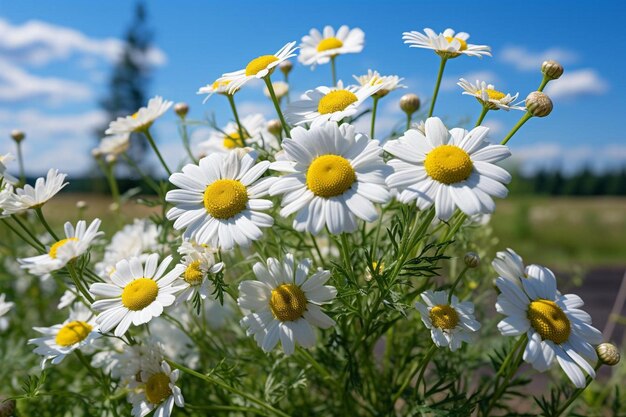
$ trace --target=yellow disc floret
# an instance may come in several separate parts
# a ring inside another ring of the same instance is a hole
[[[275,318],[281,321],[294,321],[300,318],[306,310],[307,304],[306,296],[300,287],[294,284],[283,284],[271,291],[271,296],[269,306],[271,311]]]
[[[527,317],[531,325],[544,340],[549,340],[557,344],[562,344],[568,340],[571,332],[571,323],[561,308],[553,301],[542,299],[538,299],[530,303],[527,313]]]
[[[455,39],[456,40],[460,43],[460,47],[459,50],[462,51],[467,50],[467,46],[468,48],[466,41],[457,37],[451,37],[447,36],[445,37],[448,42],[448,43],[452,43]]]
[[[203,279],[204,275],[201,269],[201,260],[197,260],[190,263],[185,270],[183,276],[184,280],[191,285],[197,285],[201,283]]]
[[[156,300],[159,291],[157,283],[153,280],[148,278],[139,278],[134,280],[125,286],[122,292],[121,299],[124,306],[130,310],[137,311],[144,309]]]
[[[344,43],[340,40],[334,37],[330,37],[324,39],[318,44],[317,49],[318,52],[321,52],[342,47]]]
[[[94,327],[85,322],[81,321],[73,321],[66,324],[60,329],[55,338],[55,341],[57,345],[64,347],[70,346],[80,342],[87,338],[87,337]]]
[[[249,136],[244,133],[244,138],[242,139],[237,131],[233,133],[229,134],[226,136],[224,138],[223,144],[225,148],[229,149],[233,149],[239,147],[244,147],[245,145],[245,139],[249,138]]]
[[[424,166],[427,173],[431,178],[437,181],[448,185],[466,180],[471,174],[473,167],[472,161],[467,153],[462,149],[453,145],[442,145],[435,148],[427,154],[424,162]]]
[[[245,76],[254,76],[259,72],[267,68],[268,65],[278,60],[277,56],[271,55],[265,55],[257,57],[249,62],[245,69]]]
[[[204,193],[204,206],[207,212],[213,217],[219,219],[227,219],[236,215],[245,209],[249,199],[246,187],[240,181],[229,179],[220,179],[207,186]]]
[[[327,198],[341,195],[349,189],[356,180],[356,174],[352,166],[348,160],[338,155],[329,154],[320,156],[313,160],[308,169],[306,176],[307,187],[317,196]]]
[[[489,99],[492,100],[500,100],[506,96],[505,94],[499,91],[492,89],[486,89],[482,91],[485,91],[487,94]]]
[[[433,326],[442,329],[446,330],[450,330],[455,328],[459,322],[459,315],[453,307],[449,305],[434,305],[429,312],[429,316]]]
[[[170,380],[169,376],[162,372],[150,376],[147,381],[145,387],[145,391],[146,397],[149,402],[153,404],[159,404],[169,397],[172,393],[170,386],[169,387]]]
[[[328,114],[345,110],[348,106],[358,101],[358,97],[353,93],[347,90],[335,90],[330,92],[320,99],[318,106],[318,112],[321,114]]]
[[[71,241],[78,241],[78,239],[74,237],[70,238],[68,238],[60,240],[52,245],[50,248],[49,253],[48,253],[51,258],[56,259],[57,257],[57,253],[58,249],[67,243]]]

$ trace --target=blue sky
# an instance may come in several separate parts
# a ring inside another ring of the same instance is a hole
[[[500,91],[519,92],[522,99],[540,83],[539,65],[544,58],[557,58],[563,62],[567,73],[550,88],[556,108],[548,118],[531,120],[511,142],[514,154],[526,169],[547,165],[573,169],[587,162],[600,170],[626,163],[626,139],[620,122],[626,107],[623,71],[626,59],[620,51],[626,40],[621,27],[626,8],[620,1],[570,2],[519,2],[324,1],[310,2],[278,1],[258,2],[153,1],[148,5],[149,21],[156,34],[155,70],[150,94],[190,103],[193,118],[214,112],[220,125],[230,120],[226,99],[215,95],[205,105],[195,93],[199,87],[227,72],[243,68],[249,60],[259,55],[273,53],[288,41],[299,40],[313,27],[346,25],[363,29],[367,37],[364,51],[358,54],[338,58],[338,77],[349,82],[354,74],[364,74],[368,68],[405,77],[406,92],[414,92],[426,99],[432,92],[439,60],[431,51],[408,48],[401,40],[402,32],[430,27],[439,32],[448,27],[471,33],[470,42],[492,46],[493,58],[460,57],[449,62],[435,113],[453,125],[464,118],[474,120],[481,109],[475,100],[463,95],[455,83],[461,77],[493,82]],[[86,2],[82,1],[0,1],[0,153],[15,152],[7,134],[16,126],[28,132],[25,147],[28,174],[39,174],[53,166],[77,175],[89,164],[89,150],[96,144],[91,129],[104,119],[96,103],[106,90],[106,83],[122,37],[132,17],[133,1]],[[331,83],[328,64],[313,71],[297,63],[291,76],[293,94]],[[252,86],[236,95],[242,113],[257,111],[276,117],[260,86]],[[403,116],[396,107],[401,91],[382,99],[377,134],[383,137]],[[172,160],[180,155],[173,114],[157,124],[158,139]],[[491,112],[486,119],[496,141],[506,134],[521,113]],[[199,129],[194,136],[198,141],[207,135],[207,130]]]

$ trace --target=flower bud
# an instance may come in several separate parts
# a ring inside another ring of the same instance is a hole
[[[285,60],[279,64],[279,67],[282,73],[286,76],[290,73],[293,67],[293,65],[290,60]]]
[[[544,92],[535,91],[530,93],[527,97],[525,101],[526,109],[532,116],[537,117],[544,117],[550,114],[553,108],[553,105],[551,100]]]
[[[107,154],[105,158],[105,160],[108,164],[112,164],[116,163],[117,159],[117,156],[114,154]]]
[[[282,125],[280,121],[276,119],[274,119],[269,121],[267,127],[269,132],[276,136],[277,136],[281,133],[282,129]]]
[[[0,396],[0,417],[10,417],[14,415],[16,408],[16,402],[15,400],[11,400],[5,401],[4,397]]]
[[[402,96],[400,100],[399,105],[402,110],[409,115],[411,115],[420,109],[420,100],[418,96],[414,94],[410,93]]]
[[[464,257],[464,261],[465,265],[469,268],[475,268],[479,266],[480,262],[480,258],[478,254],[474,252],[467,252]]]
[[[86,209],[87,208],[87,204],[84,200],[80,200],[76,202],[76,208],[80,210]]]
[[[111,212],[115,212],[119,211],[120,207],[120,205],[118,203],[114,202],[109,205],[109,209]]]
[[[189,110],[189,106],[187,103],[183,102],[175,103],[174,110],[179,117],[183,118],[188,114]]]
[[[103,155],[102,151],[98,148],[94,148],[91,152],[93,157],[96,159],[100,158]]]
[[[547,60],[542,63],[541,70],[545,77],[551,80],[554,80],[560,78],[564,71],[563,66],[559,62],[552,60]]]
[[[22,131],[18,129],[13,129],[10,134],[13,140],[18,143],[22,141],[25,137],[25,133]]]
[[[606,365],[610,366],[614,366],[618,364],[620,360],[620,355],[619,351],[617,347],[611,343],[605,343],[602,343],[596,347],[596,351],[601,362]]]

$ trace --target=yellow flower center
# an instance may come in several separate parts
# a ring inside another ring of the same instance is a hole
[[[236,215],[245,209],[249,198],[246,187],[239,180],[225,179],[220,179],[207,186],[204,193],[204,206],[207,212],[213,217],[219,219],[228,219]]]
[[[218,88],[226,87],[230,82],[230,80],[227,80],[223,81],[215,81],[212,85],[212,89],[215,90],[220,89]]]
[[[460,44],[461,45],[459,49],[461,51],[467,50],[467,45],[466,41],[457,37],[451,37],[447,36],[445,37],[448,42],[451,43],[455,40],[457,40]]]
[[[448,305],[437,305],[432,307],[429,313],[429,316],[433,326],[441,329],[450,330],[455,328],[459,322],[459,317],[457,312],[452,306]]]
[[[428,175],[435,180],[445,184],[452,184],[466,180],[471,174],[473,167],[472,161],[467,153],[462,149],[453,145],[440,145],[427,154],[424,162],[424,166]]]
[[[185,270],[183,276],[184,280],[191,285],[197,285],[201,283],[203,279],[204,275],[200,267],[202,261],[196,260],[189,264]]]
[[[318,52],[321,52],[342,47],[344,43],[340,40],[334,37],[330,37],[324,39],[318,44],[317,49]]]
[[[149,402],[153,404],[159,404],[169,397],[172,392],[170,386],[169,387],[170,380],[169,376],[162,372],[153,375],[149,377],[146,383],[145,388],[146,397]]]
[[[90,324],[82,321],[73,321],[66,324],[60,329],[55,338],[56,344],[60,346],[65,347],[73,345],[82,341],[89,335],[93,328]]]
[[[273,290],[272,291],[269,306],[271,311],[275,318],[281,321],[294,321],[301,318],[307,306],[307,300],[303,291],[296,284],[283,284]]]
[[[353,93],[347,90],[336,90],[330,92],[320,99],[318,106],[318,112],[321,114],[327,114],[342,111],[346,109],[350,105],[358,101],[358,97]]]
[[[306,176],[307,187],[317,196],[321,197],[328,198],[340,195],[347,191],[356,180],[356,174],[349,161],[342,157],[337,155],[328,154],[320,156],[313,160],[308,169]]]
[[[267,68],[268,65],[278,60],[277,56],[271,55],[264,55],[256,58],[250,61],[246,67],[245,72],[245,76],[254,76],[259,72]]]
[[[60,240],[52,245],[50,248],[49,252],[49,256],[54,259],[58,258],[57,257],[57,253],[58,249],[70,241],[78,241],[78,239],[74,237],[70,238],[68,238]]]
[[[490,100],[500,100],[506,96],[505,94],[499,91],[492,89],[486,89],[482,91],[484,91],[486,92]]]
[[[132,117],[130,118],[137,119],[138,115],[138,112],[136,112],[130,116]]]
[[[244,133],[244,138],[242,139],[237,131],[224,137],[223,146],[228,149],[233,149],[239,147],[244,147],[245,145],[245,139],[249,138],[249,136]]]
[[[157,283],[153,280],[145,277],[143,278],[139,278],[134,280],[125,286],[122,292],[121,299],[124,306],[130,310],[137,311],[144,309],[156,300],[159,291]]]
[[[553,301],[542,299],[538,299],[530,303],[527,313],[527,317],[530,321],[531,325],[544,340],[550,340],[557,344],[562,344],[568,340],[571,332],[571,325],[569,320],[561,308]]]

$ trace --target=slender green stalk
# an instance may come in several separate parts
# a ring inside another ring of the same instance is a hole
[[[39,250],[44,251],[45,251],[45,244],[44,246],[37,237],[31,231],[21,220],[18,215],[13,214],[12,216],[11,214],[12,219],[19,225],[21,229],[25,231],[28,235],[35,243],[38,247]]]
[[[8,228],[12,231],[22,240],[37,250],[42,252],[46,250],[43,246],[39,246],[39,244],[36,244],[32,242],[18,230],[5,219],[0,219]]]
[[[186,116],[180,116],[180,129],[181,139],[184,147],[190,159],[193,163],[197,163],[197,161],[193,154],[191,150],[188,131],[187,127]]]
[[[320,249],[315,236],[311,233],[310,232],[310,236],[312,240],[315,250],[320,260],[320,262],[321,266],[325,268],[326,263]]]
[[[158,194],[160,193],[160,187],[153,179],[146,175],[143,171],[125,152],[122,156],[127,163],[134,169],[137,171],[137,172],[148,185]]]
[[[329,381],[334,384],[338,384],[339,380],[333,377],[310,353],[304,349],[298,346],[297,350],[298,354],[302,357],[309,363],[312,365],[312,366],[324,379]]]
[[[89,292],[81,280],[71,260],[66,266],[71,277],[76,287],[90,304],[94,303],[94,299]]]
[[[370,138],[374,140],[375,130],[375,123],[379,98],[379,97],[374,96],[373,99],[372,115],[371,119]]]
[[[18,160],[20,176],[20,182],[23,186],[26,182],[25,169],[24,165],[22,148],[21,143],[21,141],[16,141]]]
[[[288,89],[285,97],[287,105],[288,104],[290,103],[290,87],[287,73],[284,73],[284,80],[287,85],[288,85]]]
[[[410,129],[412,120],[412,114],[410,113],[406,113],[407,118],[406,127],[407,132]]]
[[[584,388],[577,388],[571,395],[566,402],[562,405],[554,416],[554,417],[558,417],[564,413],[570,406],[580,395],[590,384],[594,380],[591,376],[587,375],[586,379],[586,383]],[[599,361],[598,362],[594,369],[597,371],[601,366],[603,362]]]
[[[448,59],[443,57],[442,56],[440,65],[437,79],[432,99],[428,115],[428,117],[431,117],[433,113],[439,90],[442,79],[443,74],[447,60]]]
[[[429,363],[437,349],[437,345],[433,344],[428,351],[426,355],[423,359],[422,361],[421,370],[417,379],[415,387],[416,393],[417,393],[420,384],[422,380],[425,373],[427,367]],[[424,393],[426,390],[426,382],[424,385]]]
[[[283,129],[288,137],[290,137],[290,129],[288,125],[285,120],[278,101],[275,94],[269,75],[264,78],[265,82],[276,110],[278,116],[281,122]]]
[[[35,209],[36,214],[38,218],[44,227],[55,241],[59,241],[60,239],[59,238],[50,226],[45,219],[41,207],[39,207]]]
[[[169,176],[173,175],[171,171],[168,167],[156,145],[156,144],[148,128],[144,129],[142,132],[146,138],[147,138],[150,145],[154,151],[163,167]]]
[[[336,62],[335,64],[336,55],[332,55],[330,59],[331,63],[332,81],[332,83],[333,87],[337,85],[336,68]]]
[[[486,106],[483,106],[481,113],[475,125],[475,127],[480,126],[485,117],[489,110],[490,109]]]
[[[543,92],[544,89],[550,80],[550,79],[544,76],[540,85],[537,90],[538,91]]]
[[[253,396],[235,387],[231,386],[220,380],[211,376],[200,373],[170,360],[166,360],[171,366],[197,378],[201,379],[208,383],[216,385],[232,393],[240,396],[276,415],[282,417],[290,417],[289,415],[276,408],[260,399]]]
[[[244,147],[245,145],[245,141],[244,130],[239,118],[234,99],[234,95],[228,94],[227,93],[227,97],[232,111],[236,122],[238,127],[239,138],[243,145]]]
[[[115,162],[105,165],[105,172],[113,200],[117,204],[115,212],[119,213],[121,204],[120,194],[116,178],[114,174],[114,166]]]
[[[451,302],[453,294],[455,289],[462,279],[466,272],[469,268],[470,267],[466,266],[465,267],[460,273],[455,281],[449,291],[448,298],[448,304]]]
[[[522,127],[525,122],[529,120],[532,116],[529,112],[526,112],[520,119],[517,123],[501,142],[501,145],[506,145],[507,143],[518,130]]]
[[[391,402],[393,405],[401,397],[403,393],[406,389],[417,373],[420,372],[420,374],[415,385],[415,389],[416,391],[419,387],[420,382],[423,377],[423,373],[429,362],[436,350],[436,345],[432,344],[431,346],[422,359],[408,374],[404,381],[398,390],[394,395]]]

